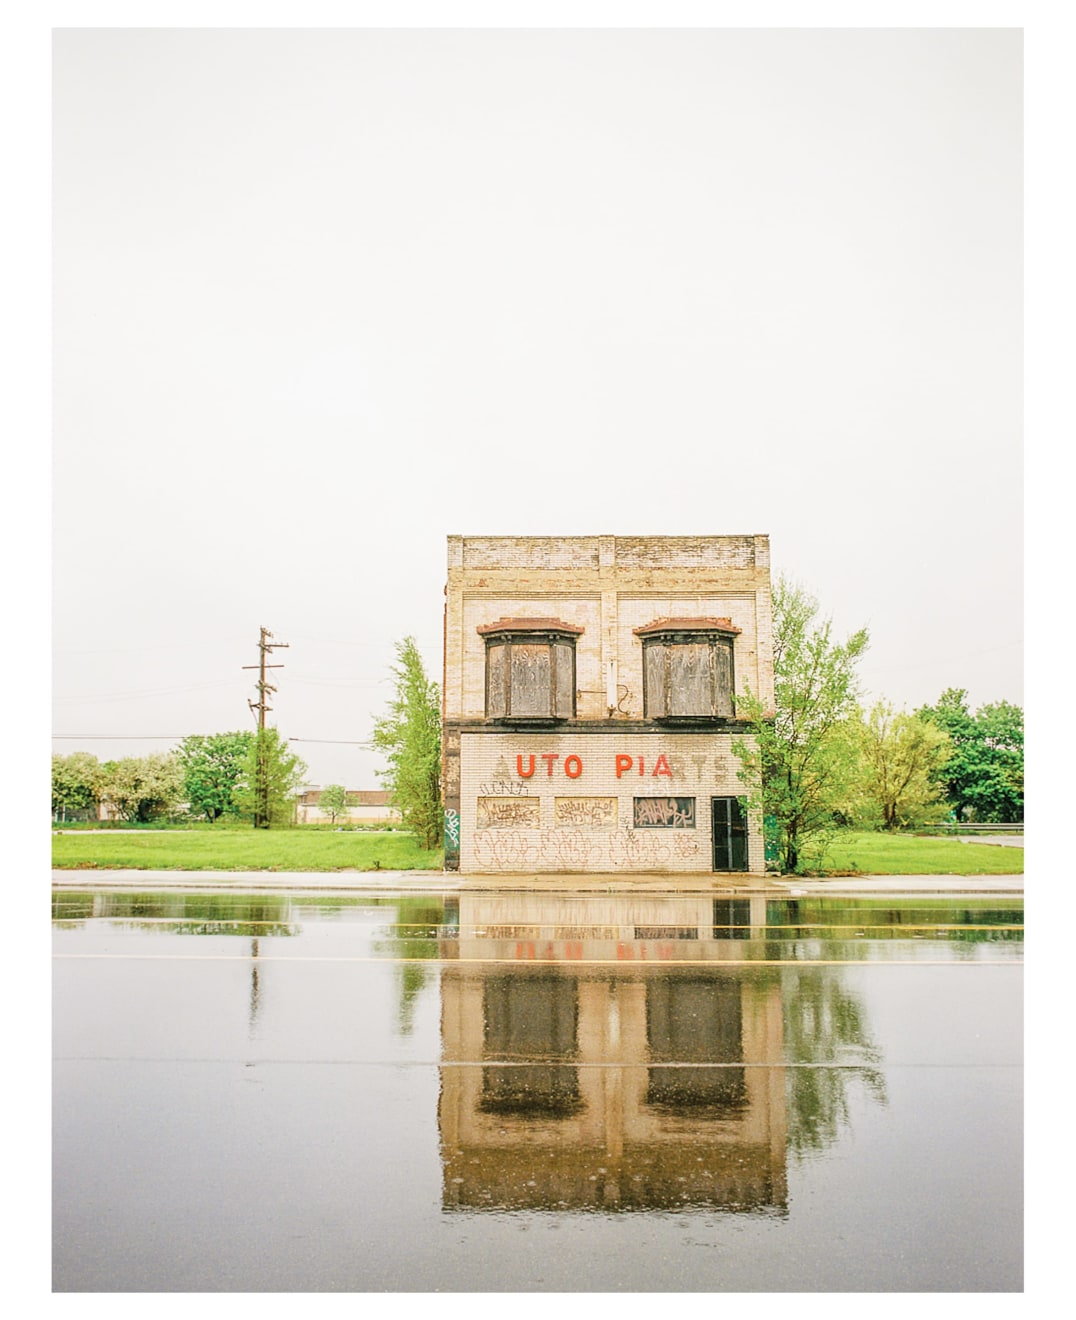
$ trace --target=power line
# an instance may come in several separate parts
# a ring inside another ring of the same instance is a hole
[[[287,741],[314,744],[351,745],[352,746],[369,747],[372,745],[369,740],[326,740],[297,738],[289,737]]]
[[[87,703],[113,701],[123,701],[133,699],[158,697],[181,693],[217,688],[235,686],[231,680],[216,680],[216,681],[172,687],[164,687],[155,689],[129,690],[125,692],[106,694],[78,694],[66,695],[56,694],[53,699],[58,702],[66,702],[77,701]]]
[[[297,640],[325,644],[351,646],[366,648],[385,648],[385,644],[380,641],[323,638],[300,635]]]
[[[862,663],[862,671],[878,674],[918,670],[969,660],[982,655],[997,653],[999,651],[1024,644],[1022,638],[991,647],[964,653],[935,656],[928,660],[909,664],[872,666],[869,659],[865,658]]]
[[[343,687],[368,687],[381,685],[389,680],[383,678],[354,679],[343,677],[313,676],[305,676],[293,673],[291,681],[308,686]]]
[[[207,734],[159,735],[136,735],[132,734],[116,735],[83,734],[79,735],[58,735],[52,734],[51,741],[134,741],[177,742],[182,741],[189,737],[208,737],[213,735]],[[325,745],[344,745],[371,748],[370,740],[335,740],[299,738],[289,737],[288,742]]]
[[[163,643],[129,647],[83,648],[63,646],[53,646],[53,654],[74,655],[129,654],[165,650],[172,653],[183,650],[204,653],[207,645],[214,644],[207,641],[200,643]]]

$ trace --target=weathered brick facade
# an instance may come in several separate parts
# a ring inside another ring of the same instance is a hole
[[[772,705],[772,635],[768,540],[765,536],[627,538],[599,536],[564,538],[449,537],[443,690],[447,868],[479,873],[764,870],[760,822],[752,815],[731,829],[744,837],[726,856],[714,836],[725,837],[729,805],[745,792],[732,744],[745,728],[730,712],[735,694],[750,690]],[[654,719],[659,682],[664,683],[665,715],[674,714],[681,687],[690,686],[689,713]],[[659,647],[644,660],[644,643]],[[732,660],[714,660],[722,647]],[[732,693],[717,691],[731,681]]]

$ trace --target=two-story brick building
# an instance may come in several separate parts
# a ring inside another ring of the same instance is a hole
[[[733,744],[747,733],[735,703],[748,689],[772,707],[773,677],[769,547],[766,535],[693,537],[449,537],[443,690],[446,869],[476,873],[669,872],[763,872],[765,859],[760,819],[742,805],[746,790]]]

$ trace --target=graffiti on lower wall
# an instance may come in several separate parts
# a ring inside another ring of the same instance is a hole
[[[557,828],[586,828],[610,830],[616,828],[618,818],[617,801],[616,797],[589,797],[567,798],[557,797],[554,802],[554,823]]]
[[[478,797],[476,822],[478,830],[508,830],[518,828],[537,828],[540,823],[540,799],[536,797]]]
[[[485,871],[525,871],[529,870],[584,871],[650,870],[673,865],[688,869],[710,869],[699,837],[685,834],[656,834],[649,831],[621,830],[601,834],[563,828],[549,830],[479,829],[471,838],[469,866]]]

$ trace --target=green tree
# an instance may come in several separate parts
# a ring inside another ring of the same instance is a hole
[[[212,822],[223,816],[236,814],[235,791],[241,779],[249,752],[256,736],[254,732],[249,730],[207,735],[194,735],[184,738],[176,751],[184,774],[184,793],[192,815],[201,816]]]
[[[99,803],[102,777],[102,767],[94,755],[84,752],[75,752],[65,756],[53,755],[52,760],[52,815],[65,819],[77,815],[95,814]]]
[[[944,810],[937,776],[949,753],[948,735],[935,724],[918,715],[896,710],[885,700],[876,703],[860,723],[860,772],[853,814],[862,822],[892,830],[934,819]]]
[[[410,636],[396,644],[397,661],[392,670],[395,677],[395,693],[385,714],[375,722],[372,745],[387,758],[388,769],[377,772],[400,812],[405,826],[420,838],[427,849],[439,846],[443,832],[443,812],[441,796],[441,718],[439,685],[427,676],[414,639]]]
[[[233,793],[233,800],[239,812],[252,820],[255,828],[288,826],[294,824],[294,804],[297,792],[307,772],[307,766],[275,728],[264,728],[254,734],[248,750],[241,777]]]
[[[332,784],[325,787],[320,794],[318,804],[320,811],[329,816],[330,822],[333,825],[338,818],[346,819],[348,815],[347,793],[343,785]]]
[[[868,631],[862,628],[842,643],[834,641],[830,619],[818,621],[818,602],[800,586],[781,576],[773,587],[775,709],[769,712],[754,693],[737,698],[737,713],[749,721],[752,737],[735,741],[734,748],[742,763],[741,777],[749,785],[748,806],[759,807],[772,825],[781,870],[792,874],[804,866],[804,851],[808,844],[821,851],[838,805],[848,797],[857,771],[856,704],[856,664],[869,645]]]
[[[924,706],[916,713],[947,732],[952,749],[947,763],[939,769],[937,779],[951,808],[959,819],[987,822],[1014,822],[1024,820],[1024,733],[1022,708],[1005,701],[990,703],[972,714],[965,689],[948,688],[933,706]]]
[[[101,797],[111,803],[120,818],[127,821],[145,823],[167,816],[175,811],[182,800],[183,774],[178,758],[172,753],[154,753],[145,757],[106,762],[102,767]]]

